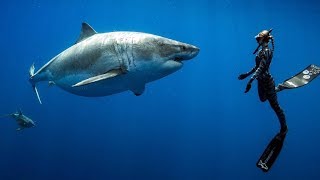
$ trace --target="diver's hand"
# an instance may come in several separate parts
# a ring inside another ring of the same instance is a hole
[[[251,85],[254,79],[251,78],[246,87],[245,93],[246,93],[251,89]]]
[[[246,87],[245,93],[249,92],[249,91],[251,88],[251,83],[248,83]]]
[[[240,74],[238,77],[239,80],[242,80],[246,78],[247,76],[247,74]]]

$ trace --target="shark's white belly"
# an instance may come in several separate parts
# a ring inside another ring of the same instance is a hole
[[[134,83],[135,79],[126,74],[122,75],[121,75],[102,81],[100,81],[83,86],[75,87],[72,86],[75,84],[76,80],[78,80],[80,75],[72,75],[68,76],[68,75],[56,81],[55,84],[65,90],[71,93],[82,96],[94,97],[97,96],[106,96],[125,91],[130,90],[131,87],[130,84]]]
[[[123,75],[106,80],[93,83],[83,86],[75,87],[71,87],[75,84],[74,81],[80,78],[77,76],[72,75],[70,76],[66,76],[57,81],[56,84],[57,85],[66,91],[77,95],[84,96],[92,97],[99,96],[105,96],[110,95],[128,90],[130,90],[129,82],[133,82],[135,80],[131,78],[129,78],[125,75]]]
[[[178,63],[180,67],[175,69],[164,69],[161,64],[155,63],[158,61],[151,62],[137,61],[134,66],[128,66],[128,72],[105,80],[92,83],[82,86],[76,87],[72,87],[81,80],[89,78],[93,76],[92,72],[87,72],[85,71],[74,74],[66,74],[62,76],[58,79],[54,80],[55,84],[67,91],[74,94],[82,96],[94,97],[101,96],[106,96],[130,90],[131,91],[136,92],[143,91],[145,84],[162,78],[172,73],[182,67],[182,63],[172,61],[171,63],[175,65],[176,67]]]

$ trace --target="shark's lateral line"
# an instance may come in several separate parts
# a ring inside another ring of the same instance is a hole
[[[162,78],[176,71],[182,67],[182,61],[194,58],[199,52],[199,48],[191,45],[155,35],[139,32],[120,32],[98,33],[86,23],[82,23],[82,28],[79,38],[74,45],[70,47],[53,58],[36,72],[33,64],[29,71],[30,76],[29,80],[40,103],[41,101],[36,85],[39,81],[47,81],[60,87],[66,91],[77,95],[90,97],[99,96],[105,96],[125,91],[130,90],[136,95],[141,95],[145,88],[146,83]]]

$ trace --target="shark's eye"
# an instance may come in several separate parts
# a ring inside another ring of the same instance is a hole
[[[155,41],[158,45],[162,47],[163,46],[165,46],[165,43],[163,41],[155,40]]]
[[[186,47],[184,46],[182,46],[182,50],[186,50]]]

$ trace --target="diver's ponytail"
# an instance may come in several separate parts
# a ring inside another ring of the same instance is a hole
[[[271,39],[272,47],[272,52],[274,52],[274,40],[273,36],[270,35],[269,38]]]

